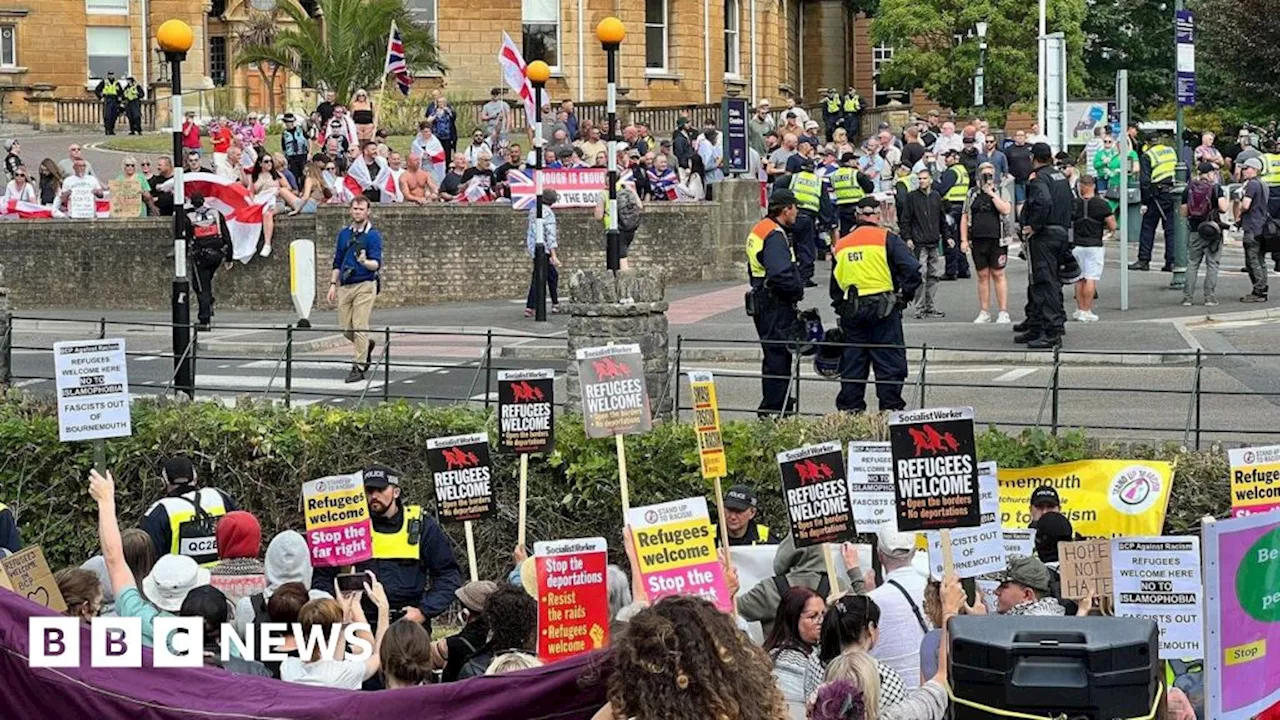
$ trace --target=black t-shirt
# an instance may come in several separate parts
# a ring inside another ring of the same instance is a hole
[[[158,174],[147,178],[151,189],[151,193],[162,216],[172,216],[174,209],[174,199],[172,191],[166,191],[158,189],[161,184],[167,182],[171,179]]]
[[[445,639],[448,655],[447,663],[443,670],[442,677],[443,682],[451,682],[458,679],[458,675],[462,667],[480,651],[485,647],[488,633],[487,624],[481,620],[474,620],[463,627],[460,632]]]
[[[1102,238],[1106,223],[1106,219],[1113,214],[1108,202],[1096,195],[1088,200],[1081,198],[1076,198],[1073,212],[1074,244],[1081,247],[1100,247],[1104,244]]]
[[[474,178],[480,178],[479,183],[480,186],[487,189],[492,188],[494,181],[494,172],[492,169],[484,170],[477,167],[471,167],[464,172],[461,178],[460,185],[464,187],[468,185]]]
[[[1005,153],[1010,172],[1018,182],[1027,182],[1032,169],[1031,162],[1031,146],[1012,144],[1005,149]]]
[[[450,170],[443,179],[440,185],[439,192],[443,194],[447,194],[453,196],[457,196],[462,181],[463,175],[458,174],[454,171]]]
[[[1209,203],[1210,207],[1207,215],[1198,217],[1190,214],[1189,199],[1190,201],[1190,189],[1198,181],[1194,180],[1187,184],[1183,191],[1181,199],[1181,204],[1188,207],[1188,222],[1191,229],[1195,230],[1203,220],[1217,217],[1219,210],[1218,204],[1223,195],[1222,185],[1215,183],[1209,197]]]
[[[968,236],[971,240],[999,240],[1003,233],[1001,214],[995,206],[993,200],[984,192],[975,188],[972,192],[968,209],[970,220]]]
[[[901,164],[909,168],[913,168],[918,161],[922,159],[927,150],[925,146],[919,143],[905,143],[902,149],[901,156]]]

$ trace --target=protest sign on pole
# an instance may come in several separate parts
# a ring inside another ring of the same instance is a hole
[[[1006,560],[1010,557],[1017,556],[1030,557],[1034,556],[1035,534],[1035,529],[1016,529],[1002,528],[1001,532]]]
[[[955,575],[959,578],[975,577],[1004,570],[1007,565],[999,516],[996,474],[996,462],[983,462],[978,465],[979,475],[980,500],[979,505],[982,523],[979,527],[958,529],[949,531],[951,553],[953,558]],[[926,533],[929,544],[930,573],[936,579],[943,579],[945,572],[945,554],[942,544],[942,531]]]
[[[725,553],[730,553],[730,540],[723,499],[724,494],[721,479],[727,472],[727,464],[721,431],[718,401],[712,373],[703,371],[688,372],[691,389],[695,432],[698,439],[700,467],[704,479],[713,479],[722,544]]]
[[[57,394],[60,441],[65,442],[123,437],[132,435],[125,344],[124,339],[89,340],[57,342],[53,345],[55,381]]]
[[[645,382],[643,357],[639,344],[627,344],[577,349],[576,356],[582,398],[585,432],[590,439],[614,436],[619,470],[620,495],[625,518],[630,508],[624,436],[628,434],[649,432],[652,423],[650,403]]]
[[[368,509],[362,474],[356,473],[326,477],[302,483],[302,493],[306,538],[312,567],[338,567],[356,564],[373,558],[371,517]]]
[[[714,534],[711,527],[705,498],[701,496],[629,509],[627,520],[632,529],[637,562],[648,601],[652,604],[667,596],[683,594],[696,595],[714,604],[725,613],[734,611],[733,599],[729,594],[722,566],[717,555]]]
[[[1163,660],[1186,658],[1202,658],[1204,631],[1201,601],[1202,596],[1200,538],[1193,536],[1141,538],[1116,538],[1111,540],[1111,559],[1114,576],[1113,584],[1116,616],[1145,618],[1156,622],[1159,627],[1159,658]]]
[[[432,473],[437,501],[437,515],[442,522],[463,521],[467,545],[470,574],[473,581],[479,580],[474,543],[472,521],[491,516],[494,511],[490,457],[487,432],[430,439],[427,443],[427,462]]]
[[[137,218],[145,215],[143,208],[143,191],[139,180],[137,176],[131,179],[119,178],[108,182],[110,217],[115,218]]]
[[[0,558],[0,587],[10,590],[27,599],[59,613],[66,613],[67,607],[40,546],[34,544],[14,554]]]
[[[896,521],[899,532],[942,530],[941,545],[945,568],[949,571],[952,565],[952,547],[949,537],[951,529],[982,526],[982,517],[972,407],[893,412],[889,417],[889,430],[893,464]]]
[[[1059,493],[1062,514],[1071,522],[1074,530],[1085,537],[1156,536],[1162,533],[1174,468],[1170,463],[1141,460],[1085,460],[1074,462],[1028,468],[1000,468],[998,472],[1001,514],[1003,527],[1026,527],[1030,522],[1030,497],[1036,488],[1043,485],[1054,488]]]
[[[1207,523],[1203,526],[1206,629],[1206,717],[1222,720],[1247,720],[1280,702],[1280,513],[1266,513]]]
[[[609,646],[609,614],[607,580],[607,548],[605,539],[591,538],[534,543],[534,551],[537,585],[538,625],[538,658],[548,663]]]
[[[790,522],[791,535],[796,549],[818,544],[844,541],[854,538],[855,530],[844,460],[839,441],[834,441],[781,452],[777,457],[781,473],[784,498]],[[839,574],[830,555],[826,555],[827,572],[834,593]]]
[[[528,453],[551,452],[554,446],[554,371],[549,369],[505,370],[498,372],[498,402],[499,446],[502,450],[518,453],[520,457],[519,505],[517,545],[524,548],[527,523],[527,495]]]
[[[1229,449],[1231,505],[1233,517],[1267,512],[1280,507],[1280,445],[1263,447]]]
[[[892,474],[892,456],[889,442],[849,442],[847,472],[856,530],[860,533],[875,533],[882,528],[896,530],[895,504]]]
[[[1061,598],[1081,600],[1091,593],[1096,602],[1101,603],[1103,599],[1112,597],[1113,587],[1113,563],[1110,539],[1091,539],[1080,541],[1064,541],[1058,543],[1059,571],[1061,582]]]

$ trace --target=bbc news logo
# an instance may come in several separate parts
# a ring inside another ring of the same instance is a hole
[[[355,623],[329,628],[315,626],[305,633],[300,624],[266,623],[249,625],[243,638],[231,624],[223,624],[220,631],[220,661],[226,663],[234,655],[246,660],[282,662],[291,655],[278,651],[288,636],[294,638],[300,657],[332,658],[339,647],[346,647],[345,658],[358,661],[368,660],[373,654],[369,624]],[[28,630],[30,641],[29,666],[53,668],[83,667],[81,634],[87,630],[78,618],[41,616],[29,618]],[[90,668],[144,668],[142,649],[144,645],[141,618],[96,617],[87,629],[90,636]],[[153,639],[150,668],[190,668],[204,666],[204,622],[199,617],[156,617],[153,622]]]

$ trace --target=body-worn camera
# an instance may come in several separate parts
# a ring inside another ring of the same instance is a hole
[[[352,238],[347,247],[347,255],[353,260],[357,261],[362,253],[366,252],[365,232],[354,232]],[[344,262],[340,275],[343,284],[347,284],[356,269],[353,263]]]

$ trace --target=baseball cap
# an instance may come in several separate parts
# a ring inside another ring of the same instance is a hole
[[[1046,163],[1052,162],[1053,158],[1053,154],[1050,146],[1046,143],[1039,142],[1032,145],[1032,155],[1034,159]]]
[[[814,128],[819,128],[819,122],[812,120],[808,120],[804,125],[805,129]]]
[[[1256,157],[1251,157],[1242,162],[1242,167],[1247,168],[1251,168],[1260,172],[1263,169],[1261,159]]]
[[[962,139],[962,143],[968,145],[973,145],[976,141],[976,137],[969,135],[965,135]]]
[[[1059,496],[1055,488],[1047,485],[1041,485],[1034,490],[1030,499],[1030,505],[1034,507],[1044,506],[1042,505],[1058,506],[1061,504]]]
[[[296,117],[293,113],[290,112],[283,114],[282,121],[286,123],[296,122]]]
[[[362,477],[364,488],[383,489],[390,486],[399,486],[399,477],[397,472],[386,466],[378,464],[373,464],[364,468],[362,472]]]
[[[190,458],[184,455],[179,455],[166,459],[163,464],[162,475],[168,484],[174,484],[195,483],[195,472],[193,464]]]
[[[1205,161],[1198,164],[1197,171],[1202,174],[1207,174],[1216,172],[1217,168],[1213,163]]]
[[[456,596],[463,606],[474,612],[480,612],[488,598],[497,590],[497,584],[492,580],[471,581],[455,591]]]
[[[949,148],[943,153],[943,157],[953,156],[951,155],[959,156],[960,152],[954,148]]]
[[[1014,556],[1009,560],[1007,568],[999,575],[998,579],[1001,584],[1008,583],[1017,583],[1042,593],[1048,593],[1050,583],[1049,572],[1044,563],[1037,558],[1021,556]]]
[[[731,487],[726,493],[723,500],[724,506],[727,510],[742,511],[758,507],[758,500],[754,492],[747,486],[742,484],[738,484]]]
[[[795,195],[790,189],[784,188],[779,188],[773,190],[769,197],[768,204],[771,212],[777,209],[795,205],[796,201]]]
[[[1074,537],[1074,531],[1071,523],[1062,513],[1051,512],[1043,514],[1034,524],[1036,532],[1035,537],[1035,548],[1037,556],[1044,562],[1058,562],[1058,543],[1064,541],[1071,541]]]
[[[864,197],[856,204],[856,212],[860,215],[866,215],[875,214],[880,212],[880,202],[873,197]]]
[[[916,537],[914,533],[899,532],[882,526],[876,533],[877,545],[880,552],[895,557],[905,557],[913,552],[916,547]]]
[[[842,163],[853,162],[857,161],[858,157],[855,153],[851,152],[846,152],[841,156],[840,160]]]

